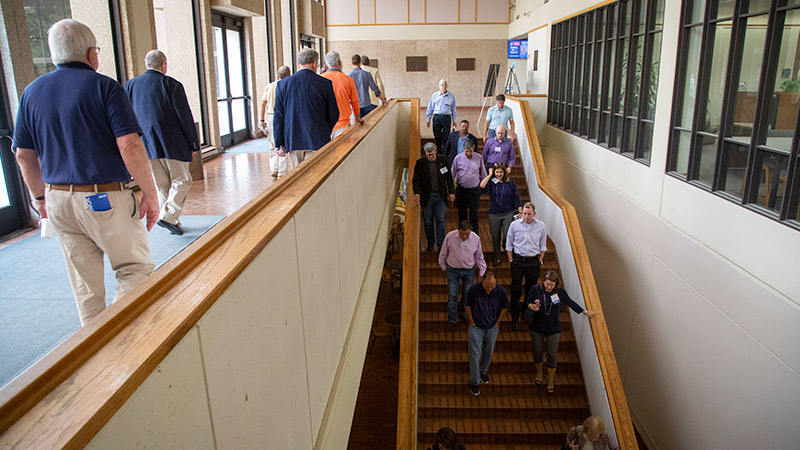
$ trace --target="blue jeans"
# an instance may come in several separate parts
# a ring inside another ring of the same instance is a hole
[[[462,269],[450,267],[448,264],[446,271],[449,291],[448,293],[447,314],[449,323],[457,323],[457,312],[465,313],[465,308],[463,304],[463,300],[466,296],[470,288],[473,284],[475,275],[474,268]],[[461,283],[462,289],[462,294],[461,301],[458,301],[459,282]]]
[[[494,129],[489,129],[486,137],[486,141],[495,137],[496,137],[496,130]]]
[[[445,235],[446,204],[439,192],[431,193],[427,204],[423,210],[423,214],[424,228],[428,245],[433,245],[435,239],[436,245],[441,249]],[[434,234],[434,218],[435,220],[435,236]]]
[[[360,118],[363,118],[373,110],[377,108],[377,106],[371,104],[366,107],[360,108]]]
[[[476,326],[470,326],[468,336],[469,358],[470,382],[473,385],[480,385],[480,375],[486,375],[492,358],[493,352],[498,334],[499,328],[495,327],[485,330]]]

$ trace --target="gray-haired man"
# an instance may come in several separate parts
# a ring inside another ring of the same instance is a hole
[[[145,227],[140,219],[147,216],[147,230],[151,229],[158,219],[159,209],[147,154],[140,138],[141,130],[124,90],[115,80],[96,73],[99,64],[96,40],[92,31],[85,25],[69,18],[54,23],[48,33],[50,52],[58,70],[41,76],[28,86],[21,96],[14,136],[17,160],[41,218],[48,218],[59,235],[69,277],[83,325],[106,307],[102,257],[107,255],[119,283],[114,300],[118,299],[152,273],[154,266],[150,257]],[[133,175],[143,194],[140,203],[127,185]]]

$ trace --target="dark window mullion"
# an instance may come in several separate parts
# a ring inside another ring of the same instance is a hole
[[[701,45],[699,59],[695,101],[694,114],[692,125],[693,130],[690,143],[690,150],[687,171],[687,181],[693,180],[697,179],[699,172],[699,162],[701,154],[701,150],[697,144],[697,130],[702,129],[704,124],[700,123],[705,120],[707,107],[707,100],[708,96],[707,87],[709,83],[707,80],[710,76],[711,62],[707,56],[713,51],[713,39],[711,39],[712,27],[709,23],[710,11],[712,8],[712,1],[707,1],[705,5],[704,18],[701,34]]]
[[[618,1],[615,13],[617,14],[617,30],[614,38],[615,42],[615,61],[612,62],[615,68],[615,80],[612,92],[612,103],[609,117],[611,121],[609,132],[609,148],[621,148],[621,144],[615,140],[617,126],[623,126],[618,121],[616,114],[616,106],[613,101],[619,98],[621,87],[619,80],[619,75],[621,71],[622,63],[622,45],[623,40],[622,35],[624,17],[623,14],[627,8],[623,8],[623,3]]]
[[[736,94],[738,87],[739,69],[744,49],[744,39],[746,27],[742,26],[746,19],[739,19],[739,13],[746,5],[747,0],[739,0],[735,6],[732,23],[731,38],[729,45],[728,63],[725,76],[725,86],[723,91],[722,108],[720,120],[719,138],[717,142],[717,146],[714,175],[712,182],[712,190],[723,189],[727,175],[727,166],[723,152],[724,140],[729,134],[730,129],[736,103]]]
[[[628,25],[627,47],[628,45],[627,58],[626,85],[622,114],[623,118],[622,124],[623,131],[619,148],[622,153],[633,153],[633,150],[627,148],[628,136],[631,130],[627,123],[627,117],[631,115],[633,90],[638,88],[634,84],[634,80],[637,51],[634,47],[634,39],[637,39],[634,32],[638,24],[639,6],[642,0],[630,0],[630,22]]]
[[[746,204],[757,200],[760,170],[755,170],[755,163],[757,155],[756,147],[766,142],[769,104],[774,90],[775,79],[774,75],[777,71],[780,55],[780,44],[785,17],[785,12],[777,13],[774,7],[770,9],[768,18],[767,31],[764,50],[766,64],[762,63],[762,67],[758,90],[754,128],[749,150],[745,175],[744,190],[742,197],[742,204]]]
[[[642,68],[640,76],[640,81],[639,100],[637,116],[637,135],[633,151],[634,159],[638,159],[643,158],[643,148],[644,148],[642,128],[642,119],[645,115],[645,111],[648,105],[649,99],[648,95],[650,74],[652,70],[652,49],[650,44],[652,44],[654,32],[649,32],[650,28],[650,22],[655,14],[655,0],[645,0],[646,4],[646,21],[644,25],[645,32],[642,44],[643,46]]]

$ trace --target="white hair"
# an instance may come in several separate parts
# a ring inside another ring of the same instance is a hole
[[[48,42],[52,59],[54,64],[59,64],[69,62],[87,62],[87,53],[89,49],[96,46],[96,38],[89,27],[73,19],[64,19],[57,22],[50,27],[48,31]]]
[[[302,66],[312,64],[318,61],[319,55],[315,50],[309,48],[305,48],[299,52],[298,57],[298,64]]]
[[[433,142],[429,142],[425,144],[423,148],[426,153],[431,153],[436,151],[437,149],[436,144],[432,143]]]
[[[152,69],[160,69],[166,60],[165,54],[161,50],[155,49],[148,52],[145,57],[145,63],[147,68]]]
[[[331,68],[337,67],[340,60],[340,55],[338,52],[334,51],[329,51],[325,56],[325,62],[328,67]]]
[[[448,84],[446,79],[442,79],[439,81],[439,85],[441,85],[443,83]]]

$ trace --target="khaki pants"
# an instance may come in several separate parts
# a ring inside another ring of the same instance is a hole
[[[116,273],[116,278],[119,284],[113,300],[115,302],[153,272],[154,265],[150,257],[146,230],[143,223],[139,218],[139,203],[131,190],[107,192],[111,209],[106,211],[88,211],[84,198],[95,193],[48,190],[46,194],[46,207],[49,219],[57,232],[65,259],[68,274],[82,324],[87,322],[105,309],[104,265],[103,260],[104,254],[108,256],[112,268]]]
[[[167,222],[171,224],[178,224],[180,215],[182,211],[183,206],[192,183],[192,178],[189,168],[191,163],[172,159],[160,158],[150,160],[154,180],[158,194],[160,209],[159,219]]]
[[[266,134],[270,143],[269,160],[271,172],[281,176],[285,175],[287,170],[287,156],[278,156],[274,143],[273,122],[274,114],[267,113],[265,121],[266,123]]]
[[[287,171],[293,169],[302,162],[312,157],[315,151],[313,150],[295,150],[288,153],[287,158]]]

